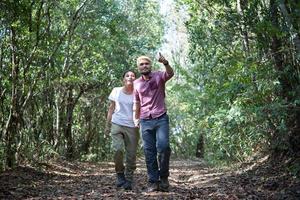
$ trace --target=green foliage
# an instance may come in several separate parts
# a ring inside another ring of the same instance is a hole
[[[135,59],[138,54],[154,52],[160,44],[163,31],[162,20],[158,14],[158,4],[152,1],[148,2],[131,0],[117,1],[113,0],[105,1],[82,1],[78,0],[66,1],[29,1],[8,1],[0,3],[0,14],[1,18],[0,29],[0,61],[1,67],[0,78],[1,129],[6,130],[6,124],[13,124],[14,130],[3,131],[0,139],[4,141],[0,151],[1,163],[5,164],[6,152],[12,149],[12,145],[18,147],[11,153],[17,156],[18,162],[43,160],[57,156],[71,156],[91,160],[98,160],[111,158],[109,142],[103,137],[103,133],[107,110],[107,97],[112,88],[120,85],[121,75],[125,69],[136,68]],[[8,122],[12,108],[12,104],[16,118]],[[13,141],[9,141],[7,135],[14,135]],[[12,63],[12,55],[17,59]],[[17,70],[12,73],[12,67]],[[13,73],[16,79],[11,79]],[[12,53],[12,46],[16,50]],[[14,91],[17,95],[13,96]]]
[[[164,29],[163,19],[159,14],[158,1],[131,0],[83,1],[78,0],[64,1],[25,1],[0,1],[0,124],[1,128],[0,143],[0,167],[5,168],[6,160],[9,156],[16,157],[18,162],[27,161],[39,161],[58,156],[72,156],[85,160],[98,160],[111,158],[110,142],[103,134],[107,108],[107,97],[112,88],[120,85],[120,78],[124,70],[136,67],[135,59],[140,54],[153,55],[161,43]],[[299,5],[292,1],[206,1],[180,0],[181,6],[187,9],[189,16],[186,26],[189,38],[189,60],[184,67],[175,62],[177,79],[168,88],[168,105],[172,130],[171,142],[176,156],[193,157],[203,137],[205,158],[213,162],[221,160],[234,161],[241,161],[263,148],[267,147],[279,152],[290,151],[297,151],[298,140],[296,134],[299,129],[300,76],[299,63]],[[283,6],[287,7],[288,15],[284,14]],[[181,55],[173,55],[175,59]]]
[[[288,102],[279,95],[285,86],[285,80],[295,85],[289,94],[294,98],[299,84],[299,69],[290,63],[299,61],[289,60],[283,71],[279,71],[274,65],[274,59],[269,54],[274,37],[282,39],[287,45],[290,32],[274,23],[274,17],[269,17],[272,7],[260,1],[242,2],[247,4],[239,9],[235,1],[199,1],[181,0],[182,5],[187,6],[190,17],[186,24],[188,30],[190,47],[189,56],[189,63],[184,67],[178,66],[178,71],[183,76],[182,81],[172,87],[170,112],[174,121],[172,122],[175,127],[173,141],[176,153],[181,154],[180,148],[184,146],[184,155],[194,155],[199,136],[203,135],[205,139],[205,157],[209,160],[241,161],[263,148],[277,149],[282,152],[290,148],[288,138],[289,109],[285,106]],[[282,53],[288,56],[295,53],[287,50],[283,47],[277,54]]]

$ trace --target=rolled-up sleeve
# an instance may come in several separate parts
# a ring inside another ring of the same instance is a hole
[[[161,71],[162,80],[163,78],[164,82],[168,81],[170,79],[174,76],[174,72],[173,72],[169,74],[165,71],[163,71],[162,73]]]

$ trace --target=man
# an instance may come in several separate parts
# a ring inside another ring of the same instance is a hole
[[[134,113],[135,125],[140,127],[142,136],[148,176],[148,192],[158,191],[158,190],[166,192],[169,191],[169,183],[168,179],[169,173],[169,163],[171,151],[169,141],[169,119],[166,113],[165,96],[165,84],[174,74],[173,70],[168,61],[159,53],[159,62],[164,64],[165,68],[165,71],[151,71],[152,63],[151,59],[146,56],[142,56],[137,59],[137,63],[138,69],[142,76],[134,81]]]

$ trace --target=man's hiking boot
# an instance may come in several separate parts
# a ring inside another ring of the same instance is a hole
[[[123,188],[126,190],[132,190],[132,181],[127,180],[125,184],[123,184]]]
[[[154,182],[156,183],[152,183],[150,182],[148,183],[147,192],[151,192],[158,191],[158,183]]]
[[[162,178],[159,184],[159,190],[163,192],[169,192],[169,183],[168,178]]]
[[[124,173],[117,173],[117,178],[116,185],[117,187],[121,187],[126,183],[126,179]]]

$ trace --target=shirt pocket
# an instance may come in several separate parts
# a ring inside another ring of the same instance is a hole
[[[140,97],[142,102],[146,104],[151,103],[154,95],[156,94],[159,87],[157,82],[156,80],[152,80],[148,82],[146,82],[143,86],[142,88],[141,86],[140,93]]]
[[[140,90],[141,96],[144,97],[150,97],[157,91],[158,87],[158,82],[157,84],[156,80],[151,81],[153,80],[150,81],[145,83],[144,83]]]
[[[157,81],[152,81],[149,83],[149,87],[151,91],[154,91],[158,89],[158,85]]]

